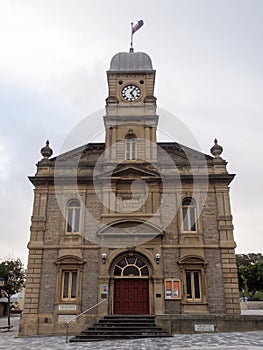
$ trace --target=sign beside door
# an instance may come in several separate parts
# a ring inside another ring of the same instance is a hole
[[[165,299],[181,299],[181,293],[180,280],[178,279],[166,279],[165,282]]]

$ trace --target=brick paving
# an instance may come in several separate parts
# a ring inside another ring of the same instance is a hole
[[[66,343],[64,336],[46,337],[34,337],[18,338],[17,335],[19,321],[19,317],[12,317],[11,322],[14,326],[12,330],[8,332],[0,331],[0,350],[87,350],[103,350],[108,349],[137,350],[180,350],[187,349],[208,350],[212,349],[221,350],[250,350],[263,349],[263,331],[254,332],[232,333],[220,333],[190,334],[175,335],[171,338],[159,338],[155,339],[151,338],[142,339],[122,340],[82,343]],[[0,326],[8,324],[6,318],[0,318]]]

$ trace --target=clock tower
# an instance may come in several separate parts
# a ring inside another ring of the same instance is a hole
[[[104,123],[106,131],[106,149],[111,149],[107,156],[107,161],[111,163],[120,163],[124,161],[129,162],[156,162],[156,132],[158,121],[158,117],[156,114],[156,99],[154,96],[155,72],[152,66],[151,58],[146,54],[142,52],[134,52],[131,49],[128,53],[124,52],[116,54],[112,59],[110,64],[110,68],[107,72],[108,86],[108,96],[106,100],[106,114],[104,117]]]

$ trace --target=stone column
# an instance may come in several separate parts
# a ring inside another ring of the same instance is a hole
[[[38,334],[38,314],[39,302],[40,286],[41,270],[43,250],[44,240],[44,236],[46,221],[47,189],[41,189],[39,190],[35,190],[35,194],[32,220],[30,241],[28,246],[29,250],[26,284],[25,289],[25,297],[23,315],[21,319],[19,331],[19,335],[34,335]]]
[[[240,308],[239,293],[237,271],[236,259],[235,254],[235,249],[236,245],[234,241],[233,234],[233,228],[231,211],[230,204],[229,193],[229,189],[227,185],[219,184],[215,188],[216,194],[217,203],[218,211],[218,227],[220,242],[222,265],[223,276],[224,282],[224,287],[226,307],[226,313],[231,314],[240,314]]]
[[[161,278],[155,278],[154,281],[154,289],[153,293],[154,303],[154,309],[153,311],[155,315],[159,315],[164,314],[164,292],[163,279]]]

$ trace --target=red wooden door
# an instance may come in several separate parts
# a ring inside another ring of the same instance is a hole
[[[114,314],[149,314],[149,284],[148,280],[140,279],[124,279],[120,280],[114,280]]]

